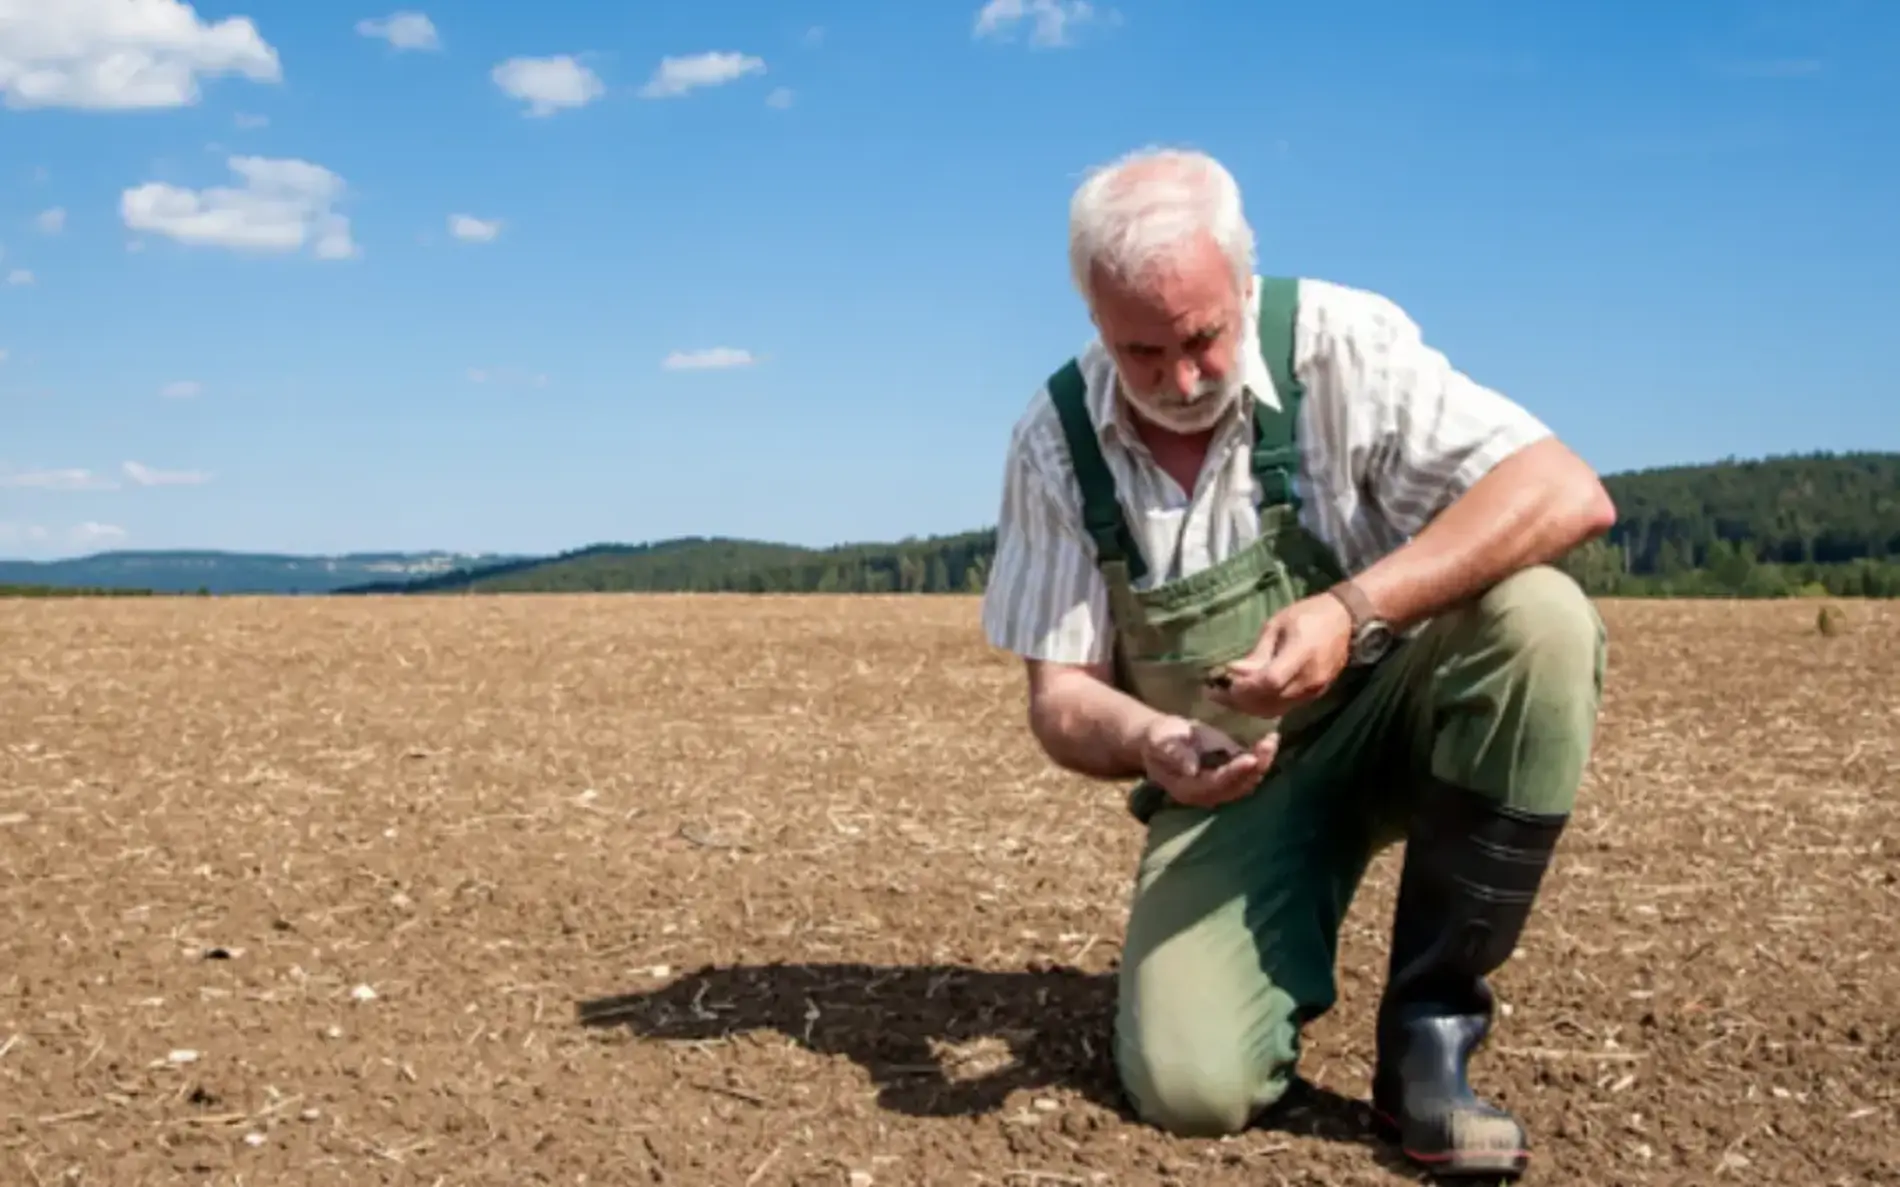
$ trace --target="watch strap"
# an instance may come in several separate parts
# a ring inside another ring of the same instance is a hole
[[[1340,601],[1348,611],[1355,632],[1377,617],[1375,610],[1365,592],[1348,578],[1328,588],[1328,592]]]

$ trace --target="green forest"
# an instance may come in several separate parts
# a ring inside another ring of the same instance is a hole
[[[1620,517],[1610,533],[1567,557],[1563,565],[1595,596],[1900,597],[1900,452],[1804,455],[1627,472],[1605,476]],[[600,545],[553,557],[450,573],[415,581],[350,587],[340,592],[464,593],[619,591],[733,592],[968,593],[981,591],[994,548],[993,530],[818,550],[749,540],[692,538],[642,545]]]
[[[439,553],[315,556],[189,551],[120,551],[64,560],[0,562],[0,596],[65,596],[148,593],[301,595],[625,591],[656,592],[973,593],[982,590],[994,550],[994,532],[987,529],[929,538],[817,548],[760,540],[695,537],[636,544],[602,543],[551,556],[457,555]],[[1568,556],[1562,564],[1594,595],[1634,597],[1900,597],[1900,452],[1787,456],[1615,473],[1604,478],[1620,513],[1613,531]]]

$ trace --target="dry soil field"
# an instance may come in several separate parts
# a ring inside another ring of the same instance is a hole
[[[1112,979],[1137,833],[1115,790],[1053,772],[1023,734],[1017,670],[979,646],[973,600],[619,598],[0,602],[0,1183],[9,1184],[884,1184],[1377,1184],[1409,1181],[1367,1129],[1361,1105],[1396,854],[1381,858],[1343,937],[1340,1008],[1312,1030],[1302,1104],[1230,1141],[1172,1141],[1126,1119],[1106,1062]],[[1533,1127],[1536,1183],[1872,1185],[1900,1180],[1900,606],[1849,605],[1850,631],[1819,638],[1812,603],[1710,605],[1606,604],[1614,654],[1599,753],[1531,934],[1498,985],[1511,1009],[1478,1074]]]

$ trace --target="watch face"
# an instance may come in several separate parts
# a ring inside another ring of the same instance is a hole
[[[1391,645],[1393,638],[1390,628],[1382,622],[1373,621],[1365,624],[1354,638],[1352,646],[1352,660],[1358,664],[1370,664],[1382,657]]]

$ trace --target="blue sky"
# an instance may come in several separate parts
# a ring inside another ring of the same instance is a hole
[[[1900,262],[1900,5],[1842,0],[1553,4],[1347,0],[1322,6],[1219,0],[998,0],[985,23],[982,0],[508,4],[478,0],[399,11],[329,0],[150,0],[144,27],[109,0],[0,0],[0,556],[45,557],[107,548],[556,550],[596,541],[723,533],[817,544],[961,530],[993,520],[1006,435],[1031,390],[1089,335],[1062,254],[1067,195],[1086,167],[1148,142],[1212,150],[1241,178],[1267,269],[1375,288],[1398,300],[1460,367],[1527,404],[1603,470],[1807,449],[1900,448],[1889,341],[1900,313],[1891,280]],[[99,69],[111,45],[135,49],[139,72]]]

